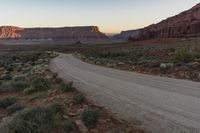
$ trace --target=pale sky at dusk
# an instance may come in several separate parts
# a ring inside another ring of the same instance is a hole
[[[111,33],[119,32],[123,30],[127,30],[139,28],[146,26],[153,23],[156,23],[166,18],[179,13],[190,8],[200,2],[199,0],[0,0],[0,25],[9,25],[25,27],[52,27],[75,26],[84,26],[93,25],[98,26],[102,32]]]

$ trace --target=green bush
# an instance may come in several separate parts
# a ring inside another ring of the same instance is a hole
[[[0,131],[3,133],[48,133],[52,131],[53,129],[57,128],[57,123],[61,124],[62,120],[63,110],[61,106],[57,104],[50,104],[52,105],[45,106],[41,106],[29,108],[23,110],[16,113],[11,117],[10,117],[5,121],[1,123],[0,124]]]
[[[17,101],[16,97],[6,97],[1,99],[0,100],[0,108],[3,108],[4,109],[12,105],[17,102]]]
[[[74,105],[75,104],[80,104],[84,102],[85,101],[85,97],[81,94],[76,95],[74,96],[72,101]]]
[[[15,82],[16,81],[25,81],[26,80],[25,76],[22,76],[18,75],[13,78]]]
[[[0,86],[0,92],[10,92],[14,91],[13,87],[11,82],[3,82]]]
[[[76,126],[74,122],[69,120],[65,120],[67,121],[64,121],[62,125],[62,130],[63,128],[64,133],[68,133],[74,130],[75,128],[76,130]]]
[[[59,76],[58,75],[57,73],[53,73],[52,78],[55,79]]]
[[[193,51],[191,51],[188,49],[179,49],[181,50],[177,50],[174,54],[174,58],[176,62],[181,62],[188,63],[194,60],[195,59],[195,55]]]
[[[23,90],[28,87],[31,86],[25,81],[14,81],[12,84],[13,89],[17,91],[19,90]]]
[[[5,82],[0,85],[0,92],[15,92],[23,90],[28,87],[29,87],[29,84],[27,82],[23,81],[7,81],[9,82]]]
[[[23,106],[19,103],[16,103],[12,105],[6,108],[6,109],[10,115],[11,114],[12,114],[17,112],[23,109],[25,107]]]
[[[29,102],[33,101],[37,99],[43,99],[48,97],[49,96],[37,95],[30,95],[28,98]]]
[[[12,80],[12,79],[11,75],[7,74],[4,76],[3,75],[3,80],[7,81]]]
[[[33,88],[38,90],[39,91],[47,90],[49,86],[49,83],[47,79],[40,76],[36,76],[32,78],[31,81],[31,85]]]
[[[96,125],[100,116],[98,111],[96,110],[86,109],[88,110],[83,110],[85,111],[81,113],[81,118],[82,120],[88,128],[92,128],[96,127]]]
[[[50,87],[49,82],[47,79],[40,76],[36,76],[32,78],[30,82],[30,84],[31,84],[29,88],[24,89],[24,94],[26,94],[26,95],[40,91],[42,91],[46,90]]]
[[[63,81],[61,78],[57,77],[55,78],[55,82],[60,83],[64,82]]]
[[[23,89],[25,90],[23,91],[25,95],[27,95],[37,92],[38,90],[32,87],[28,87],[30,88]]]
[[[60,90],[63,92],[68,92],[73,90],[74,89],[73,86],[73,82],[69,82],[68,84],[63,84],[60,86]]]

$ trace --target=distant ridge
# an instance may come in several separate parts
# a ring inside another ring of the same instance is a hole
[[[98,40],[100,41],[108,38],[107,37],[104,33],[102,33],[100,32],[98,27],[96,26],[88,26],[70,27],[52,28],[23,28],[12,26],[1,26],[0,29],[0,40],[43,40],[67,40],[72,42],[81,41],[94,41]]]
[[[114,37],[117,37],[115,38],[127,39],[130,37],[133,39],[138,40],[158,38],[170,38],[189,37],[195,37],[200,36],[200,3],[190,9],[181,13],[177,15],[166,19],[156,24],[153,24],[149,26],[142,29],[127,31],[125,31],[120,34]]]

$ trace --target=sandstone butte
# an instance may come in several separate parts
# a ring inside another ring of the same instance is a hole
[[[23,28],[11,26],[1,26],[0,29],[0,40],[60,40],[79,41],[91,41],[102,40],[107,39],[107,36],[99,31],[99,28],[96,26],[75,27],[71,27],[55,28]]]
[[[200,3],[198,4],[192,8],[177,15],[166,19],[156,24],[153,24],[147,27],[141,29],[126,31],[120,32],[122,33],[116,36],[114,37],[116,38],[123,39],[127,39],[130,37],[133,39],[137,40],[141,40],[159,38],[170,38],[189,37],[196,37],[200,36]]]

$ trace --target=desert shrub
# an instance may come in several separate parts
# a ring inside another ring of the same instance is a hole
[[[58,75],[57,73],[53,73],[52,78],[55,79],[59,76]]]
[[[85,111],[81,113],[81,118],[87,127],[92,128],[96,127],[96,125],[100,116],[98,111],[96,110],[86,109],[88,110],[83,110]]]
[[[12,105],[17,102],[17,101],[16,97],[7,97],[0,99],[0,108],[6,108]]]
[[[0,85],[0,92],[15,92],[20,91],[30,86],[29,85],[27,82],[23,81],[7,81],[9,82],[5,82]]]
[[[13,89],[16,91],[23,90],[28,87],[31,86],[25,81],[13,81],[12,84]]]
[[[32,87],[28,87],[30,88],[23,89],[25,90],[23,91],[25,95],[27,95],[37,92],[38,90]]]
[[[3,76],[3,80],[7,81],[12,80],[12,76],[9,74],[5,74],[7,75]]]
[[[15,58],[17,58],[21,61],[23,62],[27,62],[32,61],[32,62],[37,61],[40,57],[41,59],[43,55],[41,54],[43,53],[37,52],[34,52],[30,53],[21,53]]]
[[[193,53],[194,52],[187,49],[179,49],[181,50],[177,50],[174,54],[174,58],[176,62],[181,62],[188,63],[194,60],[195,58],[195,54]]]
[[[60,83],[64,82],[63,81],[60,77],[56,77],[55,80],[55,82]]]
[[[69,82],[68,84],[63,84],[60,86],[60,90],[63,92],[68,92],[73,90],[74,89],[73,86],[73,82]]]
[[[24,94],[28,95],[39,91],[43,91],[48,89],[50,87],[49,82],[47,79],[40,76],[36,76],[32,78],[30,82],[31,85],[29,85],[31,86],[25,89],[24,90]]]
[[[16,103],[12,105],[6,108],[6,109],[10,115],[11,114],[12,114],[17,112],[23,109],[25,107],[23,106],[19,103]]]
[[[6,69],[7,71],[12,72],[14,70],[12,66],[7,66]]]
[[[47,79],[40,76],[36,76],[32,78],[31,81],[31,87],[37,90],[37,91],[41,91],[46,90],[49,88],[49,83]]]
[[[32,95],[34,96],[29,96],[28,99],[30,102],[37,99],[43,99],[48,97],[49,96],[37,95]]]
[[[0,125],[0,131],[4,133],[49,133],[52,129],[56,128],[58,123],[61,124],[62,120],[63,110],[61,106],[57,104],[50,104],[52,105],[45,106],[41,106],[29,108],[23,110],[16,113],[11,117],[7,119],[7,121],[2,122]]]
[[[35,73],[43,73],[47,71],[48,69],[48,65],[42,65],[44,64],[40,65],[37,65],[31,68],[30,73],[34,74]]]
[[[72,101],[74,105],[75,104],[80,104],[84,102],[85,101],[85,97],[81,94],[76,95],[74,96]]]
[[[0,92],[9,92],[14,91],[13,87],[11,82],[3,82],[0,86]]]
[[[19,75],[15,75],[17,76],[14,76],[13,80],[16,81],[25,81],[26,80],[25,76]]]
[[[76,126],[74,122],[70,120],[65,120],[62,124],[62,128],[64,132],[64,133],[68,133],[77,128],[76,127]]]

